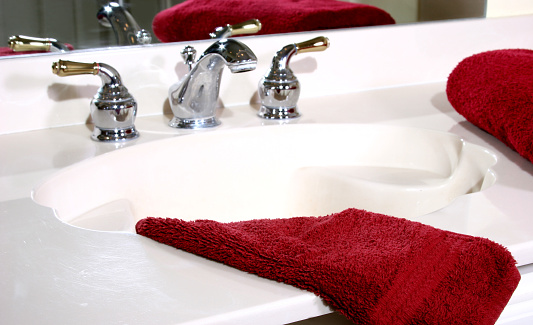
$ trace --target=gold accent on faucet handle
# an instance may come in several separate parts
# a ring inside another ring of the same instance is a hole
[[[8,43],[9,48],[16,52],[21,51],[49,51],[53,41],[57,41],[55,39],[43,38],[39,38],[27,36],[20,35],[16,35],[9,38]]]
[[[97,75],[99,71],[99,67],[98,63],[85,63],[70,61],[62,60],[57,61],[59,62],[54,62],[52,66],[52,72],[57,75],[62,77],[67,76],[85,74],[90,74]]]
[[[303,42],[297,43],[295,45],[297,50],[297,54],[300,53],[322,51],[326,50],[329,46],[329,39],[325,37],[321,36]]]
[[[232,31],[231,33],[232,37],[233,35],[254,34],[260,31],[262,26],[261,23],[258,19],[252,19],[236,24],[230,26]]]

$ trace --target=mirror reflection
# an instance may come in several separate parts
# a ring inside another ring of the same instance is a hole
[[[78,50],[122,45],[156,43],[161,42],[151,27],[155,17],[160,12],[185,2],[187,0],[159,0],[155,1],[135,0],[117,0],[112,3],[107,0],[25,0],[3,0],[0,4],[0,38],[6,48],[9,38],[15,35],[31,36],[35,39],[16,39],[22,44],[36,42],[44,38],[52,38],[48,46],[52,51],[73,49]],[[486,0],[341,0],[345,2],[363,4],[378,7],[391,15],[396,24],[412,23],[425,21],[474,17],[484,17],[487,7]],[[223,2],[222,0],[211,0],[212,3]],[[239,22],[232,21],[226,23],[234,24]],[[208,32],[203,39],[209,38]],[[179,28],[186,30],[189,26]],[[197,36],[193,39],[199,39],[203,37]]]

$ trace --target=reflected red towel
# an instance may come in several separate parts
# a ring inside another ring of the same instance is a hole
[[[21,51],[17,52],[8,47],[0,47],[0,56],[6,56],[17,55],[30,54],[47,53],[51,53],[50,52],[46,51]],[[68,44],[64,44],[71,50],[73,50],[74,49],[72,45]]]
[[[140,220],[135,228],[139,234],[186,251],[218,261],[245,271],[311,291],[357,324],[494,324],[519,282],[520,277],[513,258],[505,248],[486,239],[444,231],[420,223],[355,209],[349,209],[339,213],[322,217],[298,217],[286,219],[262,219],[230,223],[221,223],[209,220],[185,221],[177,219],[149,218]]]
[[[533,50],[511,49],[485,52],[471,56],[460,62],[450,75],[447,84],[447,95],[452,106],[470,122],[493,135],[501,141],[527,159],[533,162]]]
[[[344,2],[335,0],[193,0],[189,0],[162,11],[155,16],[152,24],[154,34],[163,42],[170,42],[203,39],[209,39],[209,33],[214,31],[216,27],[239,23],[251,19],[259,19],[262,24],[262,30],[257,34],[270,34],[353,27],[395,24],[394,19],[386,12],[380,9],[369,5]]]

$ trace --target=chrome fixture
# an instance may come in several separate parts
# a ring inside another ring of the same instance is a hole
[[[197,52],[195,48],[191,46],[186,46],[180,53],[184,61],[188,66],[189,67],[189,71],[191,71],[194,65],[196,57]]]
[[[214,32],[209,34],[212,39],[219,39],[226,38],[232,36],[247,34],[254,34],[260,31],[262,26],[260,21],[257,19],[252,19],[244,22],[232,25],[227,24],[226,26],[217,27]]]
[[[190,65],[191,69],[180,81],[170,87],[169,92],[169,101],[174,116],[169,123],[171,127],[191,129],[213,127],[221,124],[216,117],[216,109],[222,74],[224,66],[228,66],[232,73],[244,72],[254,70],[257,63],[257,58],[250,48],[235,39],[223,39],[216,42],[206,49],[197,62],[193,62],[195,50],[191,47],[187,47],[181,54],[193,61],[185,62]]]
[[[102,7],[97,14],[97,18],[100,24],[106,27],[111,27],[115,34],[118,45],[150,44],[152,39],[150,32],[146,31],[145,29],[141,29],[131,14],[119,4],[115,2],[110,2]]]
[[[300,85],[298,80],[289,66],[290,59],[294,55],[302,53],[326,50],[329,46],[329,40],[325,37],[317,37],[310,40],[299,43],[287,45],[280,50],[273,59],[270,69],[263,78],[259,81],[258,91],[261,102],[261,107],[258,114],[261,117],[267,119],[280,119],[295,118],[300,116],[297,107],[297,103],[300,92]]]
[[[28,36],[20,35],[15,35],[10,37],[8,41],[8,45],[10,49],[16,52],[23,51],[34,51],[57,52],[67,52],[71,50],[64,44],[53,38],[40,38]]]
[[[119,73],[112,67],[104,63],[84,63],[60,60],[52,64],[52,72],[60,77],[85,74],[92,74],[100,77],[102,81],[102,85],[90,103],[91,116],[95,126],[91,138],[96,141],[113,142],[130,140],[138,137],[139,134],[135,128],[134,123],[137,109],[137,105],[135,100],[123,85]]]

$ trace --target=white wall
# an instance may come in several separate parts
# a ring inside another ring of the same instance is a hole
[[[474,17],[485,17],[486,0],[341,0],[343,1],[373,5],[386,11],[395,19],[397,23],[409,23],[421,21],[443,20],[450,19],[456,19]]]
[[[393,0],[395,1],[387,0],[342,0],[347,2],[368,4],[382,9],[386,11],[394,18],[397,23],[409,23],[418,21],[418,0]]]
[[[533,0],[487,0],[487,17],[494,17],[513,16],[520,15],[533,14]]]

